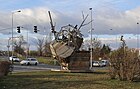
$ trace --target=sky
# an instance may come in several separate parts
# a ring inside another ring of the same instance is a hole
[[[14,37],[18,37],[21,35],[25,36],[24,37],[26,41],[27,39],[27,31],[28,33],[28,38],[30,46],[31,49],[35,49],[36,44],[32,41],[45,37],[49,38],[50,30],[50,24],[49,20],[48,11],[51,11],[52,17],[54,22],[56,26],[56,30],[59,31],[61,27],[69,24],[76,25],[80,25],[82,21],[82,13],[84,13],[84,16],[89,15],[87,20],[86,23],[87,23],[91,20],[90,15],[91,17],[91,12],[88,8],[92,8],[93,26],[93,36],[94,38],[98,38],[104,44],[110,45],[109,46],[113,49],[117,49],[120,45],[120,38],[123,34],[125,40],[128,47],[132,48],[136,48],[140,47],[136,44],[140,41],[140,24],[136,24],[140,22],[140,0],[0,0],[0,50],[7,50],[7,46],[8,40],[11,36],[12,12],[13,14],[14,33]],[[84,39],[90,39],[90,24],[85,26],[81,29],[82,34],[84,35]],[[37,25],[39,30],[37,34],[33,32],[33,26]],[[18,26],[22,26],[21,33],[17,33],[16,28]],[[19,10],[22,12],[17,12]]]

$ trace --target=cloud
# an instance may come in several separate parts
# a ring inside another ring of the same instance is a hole
[[[112,8],[114,9],[108,8],[98,11],[95,15],[94,13],[94,19],[93,23],[95,31],[94,30],[95,34],[136,34],[137,32],[137,25],[136,23],[140,21],[138,18],[140,18],[137,16],[140,16],[140,13],[138,13],[140,9],[140,7],[136,8],[131,10],[123,11],[114,10],[116,9]],[[108,30],[113,29],[113,31],[110,31]]]
[[[48,23],[49,21],[48,15],[48,11],[49,9],[42,7],[38,7],[40,8],[27,9],[29,8],[21,10],[22,12],[22,14],[20,15],[18,14],[20,18],[18,19],[22,20],[19,22],[24,21],[20,24],[31,24],[34,23],[39,24]],[[26,20],[26,23],[25,22]],[[33,21],[35,22],[32,22]]]
[[[75,3],[69,3],[75,0],[71,0],[69,1],[62,1],[58,4],[50,5],[55,7],[46,7],[44,6],[40,7],[26,8],[20,9],[22,12],[14,14],[14,27],[19,26],[23,26],[24,28],[23,34],[27,34],[26,33],[27,28],[29,31],[29,35],[31,36],[37,36],[35,35],[34,35],[33,28],[34,25],[37,25],[39,30],[37,34],[39,35],[36,37],[42,37],[50,33],[50,22],[48,14],[48,11],[51,11],[53,21],[56,27],[56,30],[59,31],[61,27],[69,24],[76,25],[76,24],[79,26],[82,20],[82,16],[81,12],[84,11],[84,13],[89,14],[89,16],[86,22],[89,22],[90,20],[90,14],[89,7],[93,7],[98,6],[95,8],[93,8],[93,20],[94,18],[93,24],[94,32],[93,30],[93,35],[97,34],[98,35],[102,35],[106,34],[110,35],[125,34],[137,34],[138,32],[137,24],[135,23],[140,22],[140,7],[135,8],[128,10],[122,10],[113,7],[113,4],[120,3],[120,1],[108,0],[110,1],[106,0],[101,2],[97,1],[95,3],[89,0],[84,1],[82,2],[87,2],[88,4],[83,3],[79,3],[82,1],[75,1]],[[0,12],[0,18],[1,16],[0,25],[0,29],[11,28],[11,13],[8,13]],[[84,34],[85,39],[86,37],[88,38],[89,37],[89,33],[88,32],[90,29],[90,24],[81,29],[83,35]],[[7,30],[0,31],[0,33],[7,36],[11,30],[12,29],[9,29]],[[16,28],[14,28],[14,35],[18,35],[16,31]],[[48,2],[46,1],[46,3],[50,3]],[[10,37],[9,35],[7,38]],[[72,7],[67,7],[70,6]],[[108,41],[103,41],[106,42]],[[63,2],[63,6],[62,4]],[[60,9],[59,7],[60,5]]]
[[[93,9],[93,17],[94,21],[93,22],[93,26],[95,30],[95,34],[121,34],[125,33],[130,34],[134,34],[138,33],[133,29],[136,29],[136,24],[140,15],[140,11],[139,13],[140,7],[131,10],[123,11],[118,11],[117,9],[113,8],[109,8],[101,7],[94,11]],[[82,16],[81,11],[77,12],[72,11],[74,12],[72,13],[71,11],[63,12],[49,9],[46,7],[37,7],[35,8],[29,8],[21,9],[22,12],[20,13],[15,13],[14,16],[14,25],[15,27],[19,25],[20,26],[24,26],[29,29],[33,29],[34,24],[35,25],[38,25],[38,27],[41,31],[40,32],[41,35],[43,32],[43,30],[47,30],[49,33],[50,29],[50,22],[48,14],[48,10],[51,10],[51,12],[54,23],[56,23],[56,27],[59,31],[60,27],[69,24],[75,25],[78,24],[78,25],[80,24],[82,20]],[[0,25],[1,29],[4,28],[11,27],[11,14],[2,14],[2,13],[0,14],[2,18],[0,22],[1,26]],[[89,30],[90,30],[89,26],[87,26],[81,31],[87,36],[88,32],[87,30]],[[85,9],[85,13],[90,14],[88,7],[86,11]],[[115,30],[110,32],[105,30],[109,30],[110,29],[111,29]],[[90,21],[90,15],[89,17],[89,18],[87,22]],[[86,29],[86,31],[84,30],[85,29]]]
[[[28,29],[32,34],[33,30],[33,26],[37,25],[39,30],[40,30],[40,33],[38,34],[44,33],[44,29],[45,31],[47,27],[47,31],[48,33],[50,30],[48,28],[51,28],[47,26],[50,26],[50,22],[48,14],[48,10],[50,10],[45,7],[36,7],[38,8],[34,8],[30,9],[29,8],[23,9],[19,9],[22,11],[18,13],[17,14],[15,10],[15,13],[13,15],[13,22],[15,29],[14,27],[14,32],[16,32],[16,27],[19,26],[25,27],[21,30],[26,30]],[[1,12],[0,15],[2,17],[0,21],[0,25],[1,23],[0,28],[1,28],[0,32],[4,34],[9,34],[9,30],[11,33],[10,29],[11,31],[12,17],[11,13],[6,13],[6,14]],[[57,19],[57,17],[52,11],[51,13],[54,19]]]

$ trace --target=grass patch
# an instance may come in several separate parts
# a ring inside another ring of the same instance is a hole
[[[140,89],[140,82],[129,82],[125,81],[113,80],[109,79],[109,77],[106,72],[102,72],[88,73],[64,73],[45,71],[39,71],[37,72],[29,72],[15,73],[11,75],[4,77],[0,79],[0,89]]]
[[[44,63],[47,64],[53,61],[54,60],[50,57],[37,57],[37,59],[40,63]]]
[[[41,63],[52,65],[59,65],[59,63],[51,57],[37,57],[38,61]]]

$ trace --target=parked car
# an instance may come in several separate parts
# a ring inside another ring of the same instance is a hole
[[[102,65],[104,66],[108,66],[109,65],[109,61],[107,60],[101,60]]]
[[[102,62],[98,61],[93,61],[93,67],[102,67],[103,66]]]
[[[38,65],[39,63],[37,59],[35,58],[28,58],[26,59],[21,61],[20,64],[23,65]]]
[[[9,60],[15,62],[19,62],[21,60],[15,56],[11,56],[10,58],[9,56]]]

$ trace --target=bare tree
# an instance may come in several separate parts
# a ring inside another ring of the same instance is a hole
[[[40,57],[41,55],[42,57],[43,51],[44,39],[44,38],[40,39],[36,39],[38,40],[35,42],[37,45],[37,49]]]
[[[140,59],[138,58],[138,54],[137,50],[128,48],[128,47],[123,44],[122,43],[119,49],[112,52],[111,51],[110,58],[110,64],[111,64],[109,68],[110,72],[109,70],[109,74],[111,78],[111,79],[115,79],[131,81],[139,81],[140,79]]]
[[[16,53],[24,55],[25,54],[24,49],[22,46],[21,42],[19,42],[15,41],[14,46],[14,52],[16,52]]]
[[[14,43],[14,52],[19,53],[17,54],[25,55],[25,51],[24,53],[25,48],[22,46],[24,43],[24,39],[21,37],[19,37],[19,40],[15,40]]]
[[[46,56],[51,56],[50,43],[50,41],[49,43],[46,39],[43,46],[43,55]]]

